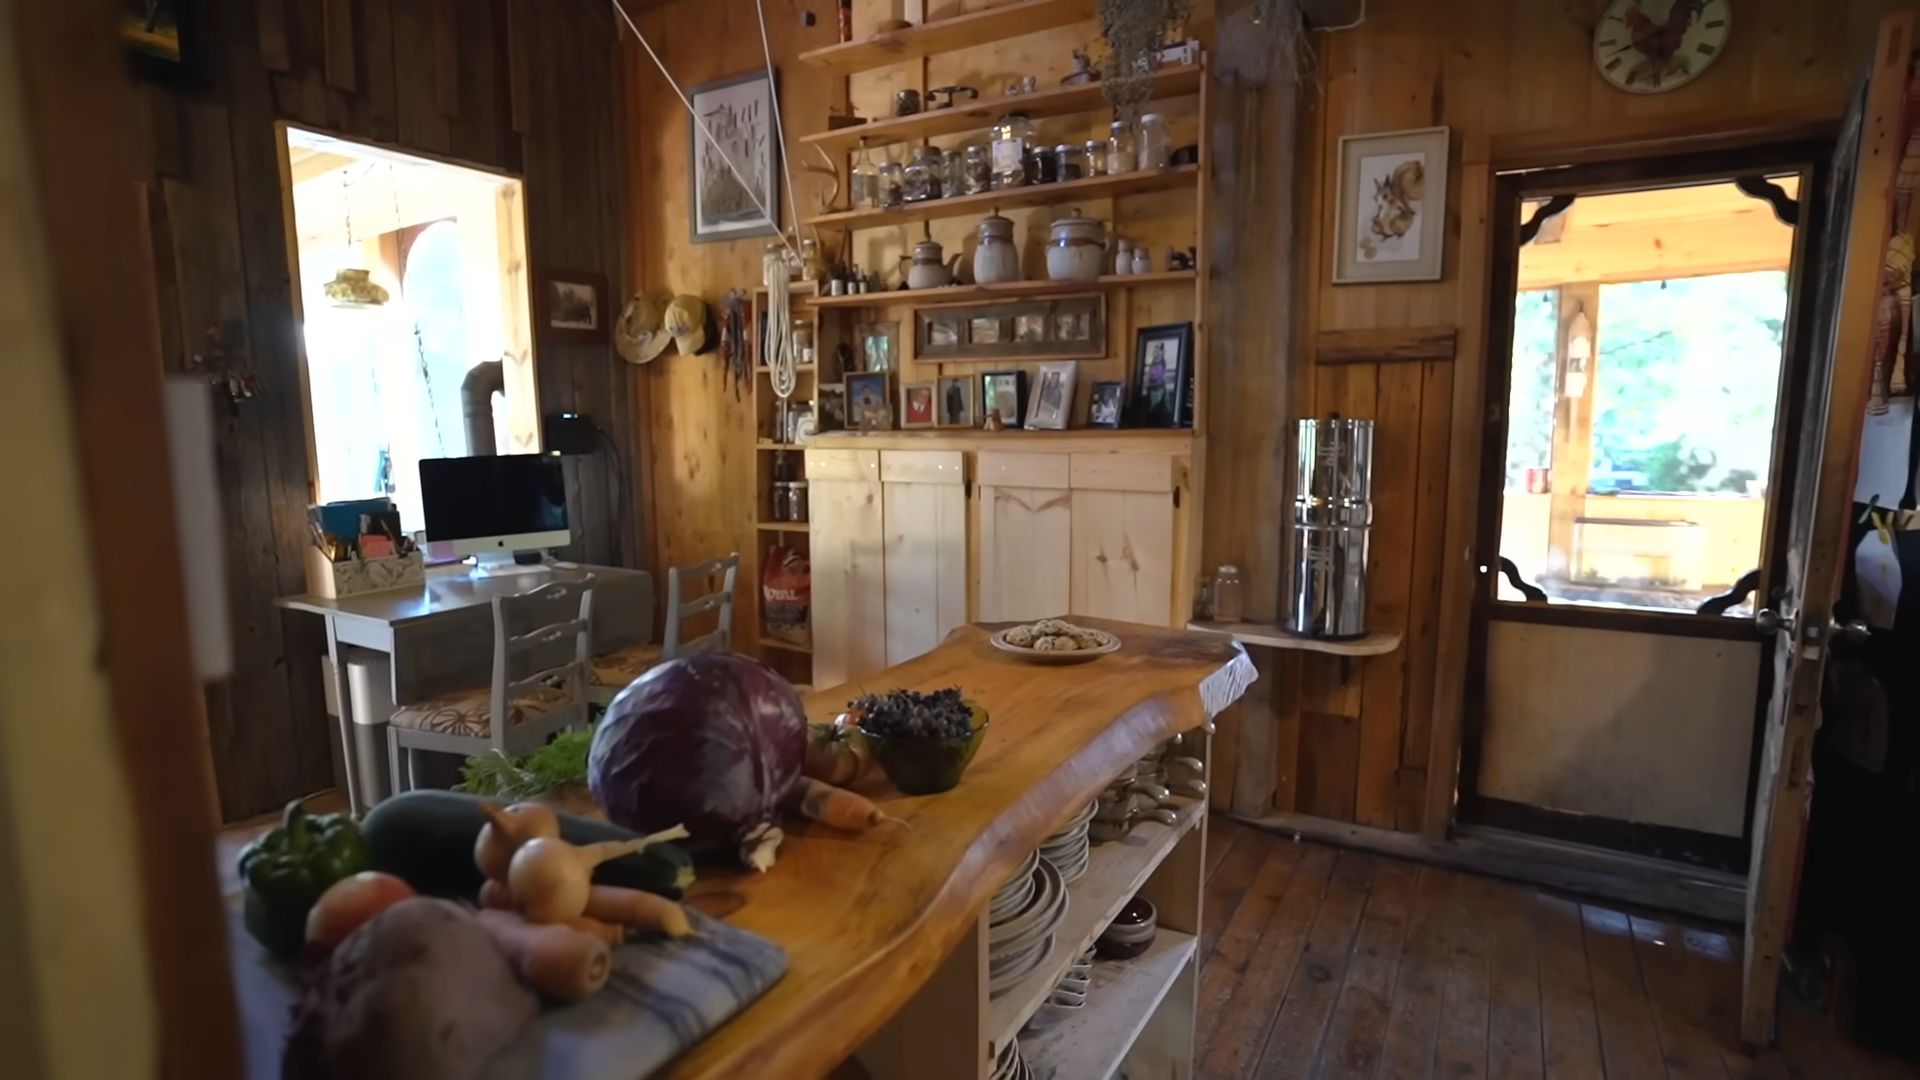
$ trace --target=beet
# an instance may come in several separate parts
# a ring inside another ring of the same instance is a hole
[[[588,782],[594,798],[614,823],[646,834],[684,824],[695,848],[736,848],[748,864],[765,870],[781,837],[774,818],[802,774],[807,734],[805,713],[797,692],[784,678],[759,661],[741,655],[711,653],[673,660],[651,669],[616,696],[596,730],[588,760]]]

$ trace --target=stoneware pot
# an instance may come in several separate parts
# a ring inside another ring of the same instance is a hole
[[[950,261],[945,259],[942,245],[929,238],[915,243],[907,276],[908,288],[918,290],[944,287],[953,283],[961,256],[956,254]]]
[[[1017,249],[1013,241],[1013,221],[996,213],[981,220],[978,226],[979,245],[974,252],[972,260],[974,283],[987,285],[1021,280],[1021,272]]]
[[[1051,226],[1047,254],[1048,278],[1057,281],[1092,282],[1100,278],[1105,255],[1105,231],[1101,221],[1083,216],[1076,209],[1071,216],[1053,221]]]

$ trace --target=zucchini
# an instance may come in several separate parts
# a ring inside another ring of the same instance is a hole
[[[483,798],[453,791],[421,790],[394,796],[373,807],[359,828],[367,849],[368,868],[398,875],[422,894],[472,900],[484,880],[474,862],[474,845],[485,818],[480,808]],[[678,901],[695,878],[692,860],[686,852],[672,844],[657,844],[642,852],[600,864],[593,873],[594,883],[638,889]],[[607,840],[633,839],[640,835],[606,822],[559,813],[561,837],[580,846]]]

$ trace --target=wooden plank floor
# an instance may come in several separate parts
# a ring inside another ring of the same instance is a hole
[[[1737,1043],[1740,939],[1726,930],[1570,898],[1503,881],[1287,839],[1216,816],[1211,825],[1196,1059],[1202,1080],[1278,1080],[1297,1077],[1686,1078],[1847,1078],[1920,1077],[1920,1068],[1870,1054],[1833,1035],[1820,1020],[1785,1008],[1781,1046],[1755,1057]]]

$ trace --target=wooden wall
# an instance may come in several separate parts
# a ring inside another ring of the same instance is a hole
[[[1250,814],[1293,812],[1390,829],[1439,833],[1450,819],[1472,574],[1468,561],[1476,494],[1461,478],[1477,476],[1483,391],[1491,177],[1500,170],[1786,133],[1839,118],[1845,94],[1863,68],[1879,14],[1900,5],[1888,0],[1747,0],[1737,6],[1731,43],[1720,61],[1692,85],[1670,94],[1640,98],[1612,90],[1592,73],[1590,33],[1602,0],[1499,0],[1447,5],[1391,2],[1373,4],[1366,23],[1356,30],[1314,35],[1319,71],[1304,113],[1295,252],[1303,302],[1295,336],[1301,360],[1288,380],[1302,413],[1332,410],[1377,420],[1370,607],[1375,625],[1406,630],[1406,644],[1392,655],[1362,660],[1291,656],[1273,657],[1265,712],[1240,711],[1227,726],[1237,739],[1215,801]],[[1436,283],[1332,286],[1329,237],[1339,136],[1438,125],[1453,129],[1446,272]],[[1458,331],[1457,359],[1315,366],[1310,362],[1316,334],[1331,331],[1395,332],[1447,326]],[[1282,490],[1208,484],[1210,507],[1224,498],[1273,527],[1262,549],[1243,555],[1258,582],[1279,557]],[[1216,477],[1224,466],[1218,444],[1208,466]]]
[[[218,443],[238,670],[208,693],[209,735],[224,816],[244,818],[333,783],[335,743],[323,712],[317,665],[324,643],[315,620],[273,609],[274,597],[305,591],[301,565],[309,484],[297,327],[293,320],[275,126],[281,120],[525,175],[533,267],[604,272],[620,292],[624,244],[618,50],[609,7],[586,0],[207,0],[201,85],[179,89],[151,82],[141,88],[143,112],[131,120],[149,151],[152,175],[143,192],[149,247],[158,280],[155,313],[169,371],[233,369],[255,375],[260,393],[229,413]],[[633,499],[620,500],[618,477],[629,475],[631,418],[626,371],[606,345],[536,340],[542,407],[588,413],[616,437],[624,461],[612,468],[604,453],[569,466],[575,560],[622,563],[634,559]],[[138,524],[120,542],[139,543]]]

